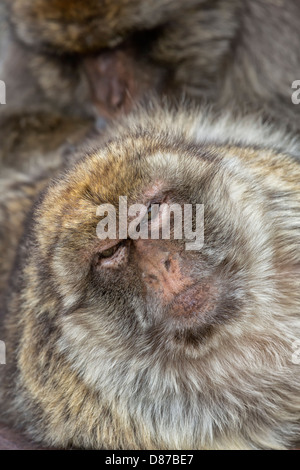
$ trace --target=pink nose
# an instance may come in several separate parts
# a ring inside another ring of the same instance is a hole
[[[186,273],[188,266],[185,262],[185,269],[183,270],[184,259],[176,252],[169,252],[163,249],[161,240],[139,240],[135,242],[135,249],[136,263],[140,270],[146,289],[152,293],[156,294],[163,308],[163,315],[178,320],[182,321],[186,324],[193,325],[199,321],[202,321],[214,312],[220,299],[220,287],[215,279],[209,278],[198,280],[193,279]]]
[[[157,293],[163,303],[169,303],[176,296],[193,284],[193,281],[190,277],[183,275],[180,265],[180,257],[178,253],[171,253],[161,248],[161,240],[143,240],[139,239],[135,243],[136,262],[141,271],[142,277],[146,286]]]

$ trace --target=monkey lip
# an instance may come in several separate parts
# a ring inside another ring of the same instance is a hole
[[[203,317],[214,311],[217,305],[219,296],[219,290],[212,280],[195,284],[175,296],[169,305],[167,310],[167,314],[175,319],[183,321],[197,321],[197,319],[203,320]]]

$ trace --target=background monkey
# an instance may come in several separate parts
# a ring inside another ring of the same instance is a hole
[[[300,3],[296,0],[286,2],[279,0],[199,0],[150,2],[146,0],[114,0],[109,2],[90,0],[83,4],[78,0],[67,1],[51,0],[10,0],[4,2],[7,6],[14,33],[22,42],[38,53],[48,57],[61,66],[68,58],[78,62],[76,67],[82,68],[92,86],[94,99],[102,112],[113,114],[123,107],[129,109],[135,96],[143,94],[148,88],[156,88],[161,92],[176,94],[184,92],[195,99],[208,100],[216,105],[217,109],[236,106],[239,111],[263,110],[268,119],[273,119],[299,130],[299,107],[291,102],[291,83],[298,78],[300,55],[299,47],[300,37],[298,22],[300,15]],[[71,76],[65,67],[64,77]],[[35,72],[38,78],[40,66]],[[88,67],[84,62],[88,56]],[[48,94],[51,87],[47,85]]]
[[[300,335],[299,265],[300,143],[284,132],[264,125],[255,117],[235,121],[228,115],[213,118],[206,110],[171,108],[155,106],[128,116],[107,132],[106,140],[93,140],[89,151],[42,194],[27,225],[27,234],[19,249],[8,301],[4,337],[10,362],[1,372],[1,417],[9,424],[25,430],[33,438],[58,447],[125,449],[282,449],[294,447],[300,441],[300,377],[297,365],[292,362],[292,344]],[[146,240],[100,241],[96,234],[98,204],[107,202],[117,205],[119,195],[127,195],[129,203],[203,203],[205,210],[205,245],[199,252],[184,251],[184,240]]]
[[[2,114],[1,127],[3,134],[1,159],[4,169],[2,185],[1,218],[5,220],[5,233],[1,234],[1,248],[5,254],[6,266],[1,281],[3,287],[2,292],[7,289],[7,274],[13,262],[15,250],[23,231],[25,218],[40,191],[47,183],[49,177],[57,174],[68,166],[69,157],[73,158],[72,145],[82,139],[90,130],[95,118],[92,107],[95,101],[101,113],[113,114],[125,105],[130,108],[131,100],[126,101],[128,94],[134,97],[150,87],[172,94],[181,94],[182,90],[200,100],[207,99],[222,107],[228,106],[249,109],[262,108],[268,118],[278,119],[297,128],[298,107],[291,104],[290,97],[291,93],[290,86],[296,76],[299,59],[298,47],[299,37],[297,20],[299,7],[295,0],[284,6],[279,2],[262,1],[228,2],[185,2],[185,10],[183,15],[181,2],[160,2],[155,11],[144,2],[139,1],[103,3],[99,11],[99,3],[87,2],[84,15],[82,3],[76,12],[76,2],[40,1],[27,2],[7,1],[14,33],[18,37],[18,41],[11,41],[3,61],[3,77],[8,83],[9,101],[9,109]],[[130,377],[135,388],[129,387],[128,394],[135,390],[137,399],[134,403],[127,401],[126,391],[119,397],[112,392],[112,400],[107,408],[101,397],[101,390],[90,393],[85,381],[80,381],[77,374],[80,364],[76,363],[76,371],[70,373],[68,352],[71,356],[77,346],[85,352],[83,344],[74,345],[69,337],[60,335],[60,318],[49,319],[46,314],[38,319],[40,323],[30,325],[32,318],[28,310],[26,316],[26,332],[32,328],[32,337],[15,330],[15,326],[8,323],[6,327],[11,351],[19,337],[24,338],[24,347],[18,359],[20,365],[21,389],[17,391],[24,399],[24,409],[17,409],[15,401],[6,415],[7,422],[15,424],[27,406],[30,411],[29,423],[24,421],[18,424],[25,427],[32,436],[60,446],[107,447],[167,447],[174,446],[174,442],[184,446],[183,440],[192,433],[196,447],[209,448],[232,447],[259,447],[268,448],[291,447],[299,438],[299,384],[296,366],[289,362],[291,343],[294,339],[299,337],[299,300],[294,293],[299,291],[298,275],[299,271],[298,242],[298,231],[280,231],[279,225],[270,232],[270,225],[265,213],[266,226],[263,232],[272,247],[276,245],[278,258],[273,269],[271,261],[266,265],[269,269],[270,279],[261,278],[260,263],[252,264],[253,260],[251,256],[247,260],[247,275],[239,269],[239,264],[232,266],[232,260],[225,259],[225,265],[219,269],[225,277],[220,283],[228,281],[233,290],[223,317],[215,305],[216,300],[209,290],[206,305],[208,313],[203,325],[198,315],[196,322],[202,337],[206,338],[199,351],[199,355],[204,354],[206,347],[214,352],[215,344],[219,341],[225,346],[222,357],[222,367],[225,361],[224,377],[219,375],[213,388],[206,374],[202,375],[203,384],[196,380],[195,388],[190,389],[191,394],[180,394],[186,384],[185,377],[180,376],[177,383],[174,378],[178,371],[179,361],[173,369],[174,364],[169,362],[169,356],[174,352],[171,348],[166,362],[158,361],[161,367],[153,383],[153,391],[158,392],[155,388],[156,384],[164,386],[166,396],[178,386],[178,393],[170,405],[169,410],[176,408],[176,398],[185,400],[184,414],[176,419],[186,426],[181,436],[170,434],[168,443],[164,430],[170,427],[166,414],[161,421],[155,416],[152,421],[139,414],[139,403],[145,403],[142,388],[149,386],[149,367],[142,378],[142,373]],[[273,215],[285,200],[291,207],[292,217],[297,227],[297,209],[299,192],[297,166],[287,157],[275,155],[279,145],[288,153],[299,155],[298,147],[290,146],[288,134],[274,132],[274,137],[268,137],[270,131],[262,130],[247,121],[243,130],[234,124],[223,124],[230,137],[218,136],[213,123],[206,126],[203,121],[199,123],[199,129],[209,130],[212,147],[217,143],[223,145],[231,144],[245,146],[245,150],[238,151],[238,155],[232,156],[236,163],[240,161],[241,179],[243,165],[261,185],[260,173],[265,176],[270,172],[269,165],[273,163],[274,184],[270,175],[262,187],[259,203]],[[153,123],[143,114],[142,121],[143,125],[139,128],[134,120],[129,119],[124,131],[120,130],[120,136],[134,134],[134,130],[140,129],[142,133],[141,151],[148,148],[150,154],[155,148],[166,151],[166,139],[172,152],[183,152],[187,159],[186,165],[194,168],[192,157],[197,150],[199,143],[191,130],[196,128],[195,117],[183,111],[177,125],[173,122],[173,113],[162,115],[152,114]],[[280,298],[278,310],[271,313],[263,311],[263,304],[259,306],[262,316],[261,321],[255,316],[256,325],[260,339],[255,338],[259,352],[257,355],[249,343],[253,338],[248,331],[253,325],[247,322],[253,312],[247,310],[242,320],[228,318],[237,329],[226,328],[226,309],[233,313],[233,298],[238,293],[247,296],[247,289],[237,288],[234,274],[243,274],[241,279],[249,289],[249,295],[259,301],[265,301],[265,293],[255,291],[258,284],[271,286],[281,284],[277,294]],[[166,329],[170,334],[170,348],[174,347],[175,354],[184,347],[186,355],[193,354],[199,344],[199,337],[191,335],[188,327],[179,328],[181,333],[177,334],[176,323],[165,324],[158,318],[153,321],[155,334],[144,335],[141,340],[145,348],[145,356],[134,358],[134,364],[138,367],[150,364],[156,358],[146,354],[150,346],[157,347],[157,359],[162,350]],[[35,383],[24,357],[28,354],[34,359],[41,346],[44,354],[40,355],[38,365],[44,372],[39,379],[44,381],[52,394],[54,380],[59,382],[55,405],[60,403],[51,419],[47,429],[42,425],[40,429],[37,424],[41,417],[41,423],[45,424],[50,406],[49,395],[44,396],[44,383]],[[215,412],[221,408],[222,413],[219,422],[215,413],[213,422],[207,418],[209,411],[207,402],[197,402],[196,409],[201,409],[203,420],[199,422],[192,421],[194,397],[199,398],[202,386],[213,395]],[[36,299],[24,286],[24,292],[29,301],[41,302],[40,294],[43,281],[34,271],[39,261],[33,256],[27,274],[33,281],[37,276]],[[57,296],[50,294],[43,298],[45,308],[51,306],[55,315],[58,302],[72,301],[65,292],[55,292]],[[91,432],[91,428],[98,430],[96,417],[90,414],[94,403],[101,409],[103,421],[103,439]],[[35,332],[40,340],[46,332],[54,343],[62,342],[62,353],[55,351],[50,344],[30,343],[30,339],[36,339]],[[14,304],[19,302],[18,291],[23,278],[17,278],[7,310],[12,313],[18,309]],[[81,422],[77,422],[77,407],[82,405],[80,392],[86,394],[88,404],[81,408],[80,415],[87,426],[87,438],[83,441]],[[126,334],[126,319],[138,327],[139,323],[135,319],[136,312],[128,311],[123,320],[117,323]],[[48,373],[47,367],[43,368],[44,364],[52,364],[57,358],[62,366],[61,376]],[[250,146],[266,147],[275,151],[274,155],[268,155],[262,165],[263,151],[257,153],[246,148]],[[238,386],[246,383],[253,386],[251,395],[236,397]],[[89,179],[89,174],[85,172],[85,163],[82,164],[83,171],[75,186],[74,194],[82,195],[79,184]],[[252,353],[255,358],[253,368],[242,372],[240,366]],[[226,351],[234,356],[238,351],[239,363],[230,369],[230,357],[227,363],[223,356]],[[69,392],[64,386],[67,382],[70,386],[72,400],[66,414],[62,407]],[[197,355],[187,370],[190,379],[195,378]],[[215,365],[220,363],[221,357],[211,354],[205,364]],[[243,342],[239,349],[235,341],[230,348],[229,339],[239,334]],[[219,234],[215,233],[214,247],[218,262],[222,257],[217,243]],[[237,408],[228,408],[227,415],[224,403],[232,404],[229,398],[238,398]],[[255,368],[261,358],[266,364],[261,377]],[[224,171],[226,183],[236,185],[232,175],[227,175],[227,170],[223,168],[220,172]],[[161,140],[151,139],[148,143],[146,135],[156,135],[158,121]],[[106,79],[116,75],[115,86],[105,88]],[[254,387],[260,387],[259,397],[265,398],[259,404],[253,395]],[[79,321],[87,322],[83,327],[89,330],[93,315],[93,310],[90,320],[81,316]],[[285,175],[279,174],[275,176],[276,162],[284,168]],[[200,423],[202,427],[201,439],[197,440],[198,433],[194,433],[195,427]],[[152,283],[154,305],[161,302]],[[153,256],[159,263],[161,250],[154,247]],[[231,375],[233,370],[237,372],[235,387],[231,387]],[[37,399],[32,401],[32,389],[35,385],[39,391]],[[63,438],[66,429],[61,429],[63,422],[62,417],[67,418],[68,431]],[[129,140],[123,148],[125,154],[133,149]],[[164,118],[170,129],[161,131],[161,122]],[[224,151],[229,151],[227,159],[224,153],[220,161],[230,161],[230,150],[226,147]],[[161,371],[169,373],[168,383],[162,379]],[[147,436],[142,427],[145,422],[151,427]],[[254,160],[253,167],[243,159],[252,156]],[[190,198],[193,193],[182,190],[183,198]],[[68,279],[64,278],[61,287],[69,289]],[[277,408],[270,412],[270,402],[275,400]],[[206,438],[214,424],[213,440]],[[18,216],[18,222],[16,217],[7,217],[7,213],[12,214],[12,207]],[[132,76],[125,67],[129,62],[131,70],[136,70]],[[117,193],[116,187],[112,194],[107,193],[108,197],[115,198]],[[25,259],[21,249],[16,261]],[[225,435],[217,430],[227,424]],[[284,16],[285,23],[282,34],[278,35],[278,31],[282,26]],[[149,403],[145,408],[145,413],[153,408],[153,404]],[[103,187],[113,185],[116,181],[106,181]],[[6,384],[5,388],[9,393],[14,384]],[[190,361],[183,356],[183,369]],[[163,404],[163,397],[157,393],[158,403]],[[131,79],[124,81],[124,69]],[[141,90],[135,85],[141,76]],[[213,186],[210,193],[219,200]],[[125,375],[127,365],[121,364],[120,366]],[[132,418],[133,426],[128,425],[127,417]],[[250,140],[244,135],[251,132],[253,136]],[[94,145],[102,149],[102,145],[97,140]],[[137,162],[133,160],[131,168],[135,170]],[[214,213],[212,209],[211,224],[214,225]],[[209,176],[215,182],[219,180],[217,176]],[[6,246],[10,246],[11,255],[7,254]],[[208,264],[207,273],[215,267]],[[215,311],[219,312],[215,317],[208,314]],[[93,371],[89,369],[91,377],[87,379],[93,380]],[[268,389],[269,384],[275,388],[273,392]],[[69,329],[77,334],[76,326]],[[71,255],[76,252],[70,244]],[[218,337],[223,321],[225,326]],[[136,422],[140,423],[138,429],[134,430]],[[105,31],[99,25],[108,25]],[[189,168],[183,168],[183,177]],[[131,291],[132,286],[128,286],[128,297]],[[110,23],[106,22],[109,17],[114,20]],[[49,259],[42,266],[50,265]],[[229,409],[233,412],[229,421]],[[149,266],[146,258],[145,263],[145,269]],[[250,274],[255,271],[254,281]],[[15,168],[23,174],[14,173]],[[124,179],[130,181],[126,172]],[[9,57],[14,57],[15,66]],[[212,305],[212,309],[207,308],[207,303]],[[172,307],[167,314],[172,316]],[[268,332],[264,324],[264,320],[268,325]],[[279,373],[279,366],[283,364],[283,368]],[[288,238],[290,247],[285,246]],[[270,324],[275,327],[269,332]],[[99,271],[102,261],[99,257]],[[89,302],[87,308],[94,308]],[[142,37],[146,42],[137,41]],[[278,191],[278,187],[283,187],[282,192]],[[204,300],[201,293],[199,301]],[[168,416],[175,419],[171,412]],[[150,82],[148,75],[152,71]],[[255,189],[255,184],[251,187],[251,191]],[[117,282],[113,281],[111,285],[115,286]],[[193,320],[188,316],[187,322]],[[212,148],[213,155],[217,150]],[[234,245],[237,251],[240,246]],[[58,436],[55,442],[53,435]],[[226,122],[220,121],[218,126]],[[276,220],[280,220],[278,212]],[[248,409],[244,405],[247,400]],[[110,148],[115,148],[113,142]],[[93,290],[93,284],[88,287]],[[264,381],[267,374],[268,381]],[[176,249],[175,244],[171,251]],[[190,146],[190,141],[195,144]],[[229,231],[235,227],[229,227]],[[185,300],[183,293],[183,305]],[[143,182],[142,176],[139,181]],[[190,151],[192,156],[188,157]]]

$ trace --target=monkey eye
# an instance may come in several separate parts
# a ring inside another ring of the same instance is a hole
[[[117,244],[99,253],[99,259],[104,258],[109,258],[113,256],[120,247],[120,244]]]
[[[106,249],[95,254],[93,261],[93,266],[96,270],[98,267],[109,268],[117,268],[123,266],[127,261],[128,249],[127,243],[126,245],[126,240],[122,241]]]
[[[147,214],[148,221],[151,221],[153,216],[152,205],[152,204],[148,207]],[[159,203],[153,203],[159,206],[159,211],[160,209],[161,204]]]

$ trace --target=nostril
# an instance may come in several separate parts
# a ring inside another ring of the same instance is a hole
[[[164,263],[166,270],[169,271],[170,267],[171,264],[170,259],[167,259]]]
[[[144,280],[149,286],[157,288],[158,284],[159,286],[159,281],[158,277],[151,273],[149,274],[142,273],[144,274],[142,276]]]

